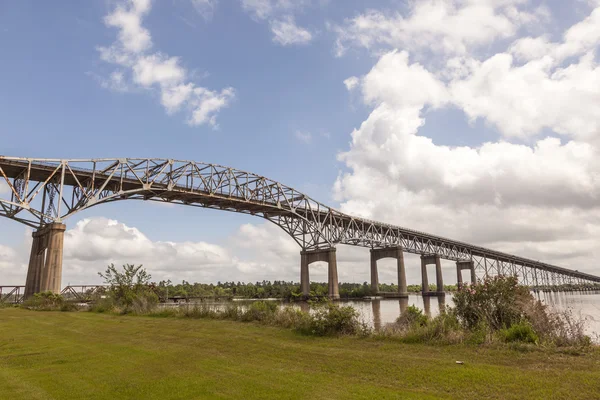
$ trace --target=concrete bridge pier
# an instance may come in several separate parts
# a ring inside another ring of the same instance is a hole
[[[60,293],[62,271],[63,249],[64,233],[66,229],[66,225],[59,223],[54,223],[43,226],[32,234],[33,240],[25,288],[24,297],[27,298],[33,296],[33,294],[46,291],[51,291],[55,293]]]
[[[441,262],[440,255],[422,255],[421,258],[422,285],[422,296],[436,296],[445,294],[444,289],[442,272],[441,267]],[[427,274],[427,265],[431,264],[435,264],[436,268],[436,276],[437,290],[434,292],[429,291],[429,286]]]
[[[328,263],[328,294],[331,299],[339,299],[338,279],[336,255],[336,248],[329,248],[327,249],[323,249],[306,251],[306,250],[301,251],[301,289],[304,297],[308,297],[310,293],[309,265],[315,262],[322,261]]]
[[[407,297],[408,295],[405,266],[403,254],[403,250],[401,246],[393,246],[395,247],[377,248],[370,249],[371,265],[371,287],[374,294],[379,293],[379,286],[377,260],[385,258],[395,258],[397,261],[398,287],[398,297]]]
[[[471,260],[461,260],[456,262],[457,270],[457,285],[460,289],[463,283],[462,270],[470,270],[471,284],[473,284],[477,282],[476,274],[475,273],[474,262]]]

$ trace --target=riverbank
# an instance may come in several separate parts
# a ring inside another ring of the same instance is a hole
[[[274,398],[283,399],[384,398],[503,398],[554,398],[587,399],[600,397],[600,355],[598,351],[576,356],[539,351],[521,352],[504,348],[498,349],[464,345],[436,346],[357,338],[319,338],[303,336],[288,330],[232,321],[117,316],[84,312],[38,312],[9,308],[0,310],[0,393],[7,398],[48,399],[105,399]]]

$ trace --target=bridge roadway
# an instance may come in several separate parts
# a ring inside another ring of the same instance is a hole
[[[330,296],[337,297],[337,269],[335,245],[344,244],[371,248],[371,282],[374,291],[378,291],[377,259],[391,257],[397,259],[399,295],[407,295],[403,252],[421,254],[422,283],[425,295],[443,292],[440,258],[457,262],[457,282],[462,284],[462,270],[469,270],[471,280],[494,275],[517,275],[523,284],[541,288],[564,285],[587,285],[600,283],[600,277],[451,239],[349,215],[329,207],[292,188],[262,176],[218,165],[165,159],[100,159],[78,160],[34,159],[0,156],[0,189],[3,182],[9,189],[0,192],[0,215],[39,229],[35,233],[25,296],[45,288],[59,292],[62,263],[62,240],[65,220],[80,211],[103,203],[127,199],[166,202],[223,210],[260,216],[276,224],[292,237],[301,247],[301,282],[303,293],[308,294],[309,275],[308,264],[322,260],[329,264]],[[437,292],[429,292],[427,270],[429,263],[436,266]]]

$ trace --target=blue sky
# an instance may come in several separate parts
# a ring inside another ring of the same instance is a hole
[[[0,131],[2,155],[49,158],[158,157],[212,162],[258,173],[305,191],[314,198],[353,213],[562,264],[585,263],[596,254],[591,240],[600,234],[600,213],[593,204],[600,192],[599,169],[595,161],[600,87],[596,53],[600,39],[600,4],[596,1],[485,0],[357,1],[321,0],[211,0],[43,2],[9,0],[0,3]],[[193,243],[202,261],[186,260],[185,274],[193,280],[241,277],[268,279],[294,278],[297,250],[292,242],[284,256],[263,257],[264,249],[233,245],[260,236],[266,242],[286,239],[252,217],[212,211],[124,202],[89,209],[68,222],[71,233],[92,246],[116,226],[125,237],[148,241],[152,245]],[[0,243],[7,265],[17,263],[22,275],[26,261],[25,228],[9,220],[1,221]],[[103,255],[94,260],[67,254],[64,271],[71,280],[85,280],[89,269],[113,260],[124,261],[124,256]],[[343,278],[363,280],[361,252],[349,248]],[[169,106],[164,93],[184,87],[200,90]],[[205,258],[226,272],[206,276],[199,272]],[[223,103],[193,121],[194,111],[217,99]],[[76,223],[96,220],[93,235]],[[157,266],[155,276],[167,276],[167,265]],[[146,65],[151,74],[138,73]]]

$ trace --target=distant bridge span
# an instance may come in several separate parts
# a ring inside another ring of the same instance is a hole
[[[600,283],[600,277],[426,233],[352,216],[331,208],[290,187],[262,176],[214,164],[164,159],[116,158],[110,159],[38,159],[0,156],[0,215],[36,228],[28,273],[25,295],[48,289],[59,292],[62,263],[62,243],[66,219],[80,211],[103,203],[132,199],[165,202],[230,211],[259,216],[277,225],[293,238],[301,248],[301,282],[304,293],[308,294],[309,280],[308,265],[315,261],[326,261],[329,265],[330,296],[337,297],[337,271],[335,247],[338,243],[371,248],[371,281],[374,291],[378,290],[377,260],[387,256],[398,260],[399,295],[406,295],[406,284],[403,251],[421,255],[424,293],[428,293],[426,265],[436,264],[437,292],[443,292],[440,258],[457,261],[457,280],[462,283],[462,269],[471,270],[471,278],[503,274],[517,275],[523,284],[538,287],[546,287],[573,284],[582,285]]]

